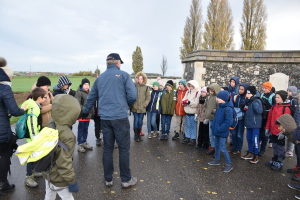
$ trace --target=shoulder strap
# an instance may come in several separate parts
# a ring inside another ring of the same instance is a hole
[[[234,98],[234,103],[236,103],[236,98],[237,100],[238,95],[235,95]]]
[[[64,149],[69,152],[69,147],[68,149],[67,145],[60,141],[58,141],[58,145],[62,147]]]
[[[52,121],[52,128],[55,129],[56,129],[56,126],[54,121]]]
[[[198,94],[199,91],[197,91],[195,97],[196,98]]]

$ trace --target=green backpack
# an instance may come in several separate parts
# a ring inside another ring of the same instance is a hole
[[[27,114],[27,112],[25,112],[17,122],[16,124],[16,128],[15,131],[18,138],[19,139],[23,139],[25,136],[26,132],[28,132],[27,121],[28,116],[32,115],[33,116],[37,117],[36,115],[32,114]]]

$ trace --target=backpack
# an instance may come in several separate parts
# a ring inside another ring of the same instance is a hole
[[[235,128],[237,126],[238,122],[237,114],[235,110],[233,109],[232,108],[233,112],[233,116],[232,114],[233,120],[233,122],[229,129],[231,130]],[[226,107],[225,113],[225,117],[226,116],[228,112],[231,107]]]
[[[33,116],[38,117],[34,114],[28,114],[26,111],[17,122],[16,125],[16,130],[15,128],[16,136],[19,138],[17,139],[21,139],[25,138],[26,133],[28,133],[27,120],[28,116]]]
[[[291,105],[292,104],[292,100],[290,104],[290,105],[287,107],[289,108],[291,112],[291,116],[294,117],[296,107],[295,109],[295,107]],[[284,115],[285,111],[286,106],[284,106],[283,109],[283,113]]]
[[[297,100],[296,99],[292,99],[291,101],[290,99],[290,106],[289,107],[291,111],[291,116],[294,117],[295,112],[298,104],[299,104]],[[297,103],[292,103],[295,102]]]
[[[268,117],[268,113],[270,110],[271,109],[267,110],[266,108],[266,104],[265,101],[261,100],[264,99],[266,99],[272,107],[272,99],[275,95],[276,94],[272,93],[269,98],[266,98],[264,95],[264,93],[262,93],[260,99],[262,104],[263,110],[262,114],[260,115],[262,115],[262,119],[267,119]]]

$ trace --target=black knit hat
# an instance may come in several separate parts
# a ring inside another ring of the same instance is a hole
[[[275,93],[279,95],[280,95],[281,99],[282,97],[283,102],[285,102],[288,96],[288,95],[287,91],[281,90],[280,90]]]
[[[253,95],[256,95],[256,87],[254,86],[248,86],[247,89],[247,93],[249,93]]]
[[[85,83],[89,83],[90,85],[90,81],[86,78],[84,78],[85,79],[82,79],[81,85],[82,87]]]
[[[39,87],[48,85],[51,86],[51,82],[49,78],[45,76],[42,76],[38,78],[36,86]]]
[[[173,88],[173,81],[172,80],[168,80],[166,84],[166,87],[168,85]]]
[[[221,87],[223,90],[228,91],[229,91],[228,87]]]

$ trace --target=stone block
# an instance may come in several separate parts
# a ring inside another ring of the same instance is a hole
[[[286,58],[286,62],[295,62],[295,58]]]
[[[207,57],[207,60],[215,60],[215,57]]]
[[[228,52],[221,52],[220,56],[228,57],[226,56],[228,56]]]
[[[259,75],[259,71],[254,71],[254,75]]]
[[[236,55],[236,53],[228,53],[228,57],[235,57]]]
[[[263,53],[263,57],[272,57],[272,53]]]
[[[250,58],[251,62],[259,62],[259,58]]]
[[[199,56],[198,55],[197,60],[206,60],[207,58],[207,56]]]
[[[286,91],[287,86],[288,88],[289,82],[289,76],[288,76],[283,73],[276,73],[271,75],[270,74],[270,79],[268,80],[272,83],[273,87],[275,87],[277,91],[281,90],[285,90]]]
[[[257,58],[262,57],[264,55],[261,53],[254,53],[254,57]]]
[[[251,58],[244,58],[244,61],[249,62],[251,61]]]
[[[227,68],[228,66],[228,68],[232,68],[232,64],[228,64]]]
[[[267,58],[268,60],[268,62],[276,62],[276,58]]]
[[[235,57],[237,58],[233,58],[233,61],[236,62],[243,61],[243,57],[239,58]]]
[[[224,59],[222,60],[227,61],[233,61],[233,58],[231,57],[224,57]]]
[[[295,62],[300,62],[300,58],[295,58]]]
[[[220,56],[220,52],[211,52],[211,56]]]
[[[254,55],[254,53],[246,53],[246,57],[253,57]]]
[[[215,81],[215,79],[211,79],[211,82],[214,83]]]
[[[282,57],[282,53],[272,53],[272,57]]]
[[[206,56],[210,56],[211,52],[202,51],[204,52],[199,52],[198,55],[200,56],[201,55]]]
[[[246,57],[246,53],[237,53],[236,57]]]
[[[268,60],[268,58],[259,58],[259,62],[267,62]]]
[[[284,53],[283,52],[282,57],[292,57],[293,53]]]
[[[293,53],[292,57],[300,57],[300,53]]]
[[[219,61],[223,61],[223,57],[215,57],[215,60]]]
[[[285,62],[286,60],[286,58],[278,58],[277,57],[276,62]]]

